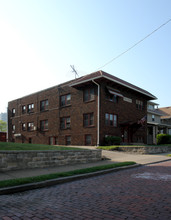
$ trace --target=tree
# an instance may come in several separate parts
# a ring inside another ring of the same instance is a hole
[[[2,132],[6,132],[7,130],[7,123],[1,120],[0,121],[0,131]]]

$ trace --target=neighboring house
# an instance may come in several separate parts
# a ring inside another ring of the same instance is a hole
[[[123,143],[147,143],[147,123],[146,119],[147,115],[147,101],[156,99],[156,97],[147,91],[109,74],[102,71],[100,71],[86,75],[77,79],[61,84],[15,100],[8,103],[8,121],[9,141],[33,143],[67,145],[103,145],[104,143],[105,136],[111,135],[121,137]]]
[[[170,134],[171,136],[171,107],[159,108],[157,103],[152,102],[148,101],[150,102],[147,102],[147,140],[147,144],[156,144],[157,142],[156,138],[157,134],[163,133],[166,134]]]
[[[162,124],[161,128],[160,133],[170,134],[171,136],[171,107],[166,107],[162,108],[159,108],[160,113],[162,114],[161,119],[161,124]]]
[[[157,144],[156,139],[157,134],[160,133],[161,120],[161,116],[163,115],[158,109],[158,104],[153,102],[149,102],[151,101],[147,102],[147,144]]]

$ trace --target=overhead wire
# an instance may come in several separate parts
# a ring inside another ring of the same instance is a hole
[[[171,20],[170,18],[169,20],[168,20],[157,28],[157,29],[154,30],[143,38],[127,49],[126,50],[115,57],[113,58],[102,66],[97,69],[99,70],[103,68],[120,57],[132,49],[145,40],[160,29],[164,26],[168,24]]]

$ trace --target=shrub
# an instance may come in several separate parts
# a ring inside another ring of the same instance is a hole
[[[165,134],[158,134],[157,137],[157,142],[158,146],[160,144],[171,144],[171,135]]]
[[[108,145],[120,145],[121,141],[121,138],[116,136],[109,136],[105,137],[105,144]]]

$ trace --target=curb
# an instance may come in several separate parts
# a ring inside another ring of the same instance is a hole
[[[100,175],[105,174],[112,172],[116,172],[122,170],[130,169],[131,168],[135,168],[143,165],[139,164],[135,164],[133,165],[125,166],[121,167],[108,169],[100,171],[84,174],[74,175],[76,176],[65,177],[54,179],[44,181],[40,182],[25,184],[17,186],[9,187],[7,187],[0,189],[0,195],[4,195],[11,194],[15,193],[22,192],[29,190],[41,188],[55,185],[59,184],[73,181],[83,179]]]
[[[152,162],[147,163],[145,164],[141,164],[144,165],[148,165],[160,163],[170,161],[171,159],[165,159],[167,160],[163,160]]]

